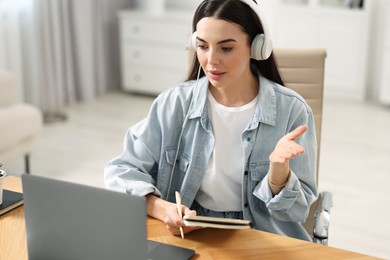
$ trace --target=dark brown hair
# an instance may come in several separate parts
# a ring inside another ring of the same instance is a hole
[[[244,33],[248,34],[249,46],[257,34],[263,33],[263,28],[260,20],[255,12],[247,5],[239,0],[204,0],[197,8],[194,15],[192,25],[192,31],[195,32],[197,23],[203,18],[208,17],[212,17],[234,23],[240,26]],[[251,59],[251,71],[256,75],[261,75],[268,79],[280,84],[284,85],[277,67],[273,52],[267,60],[256,61],[258,60]],[[194,80],[197,78],[198,70],[200,65],[197,57],[195,54],[194,56],[187,80]],[[205,75],[202,69],[200,75],[201,77]]]

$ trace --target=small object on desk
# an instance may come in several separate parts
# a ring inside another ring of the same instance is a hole
[[[3,192],[3,202],[0,206],[0,215],[2,215],[8,212],[17,207],[21,206],[23,203],[23,194],[21,193],[8,190],[4,189]]]
[[[251,228],[249,220],[236,219],[224,218],[215,217],[201,216],[184,216],[184,222],[186,226],[197,226],[214,228],[225,229],[247,229]]]
[[[175,192],[176,200],[176,204],[179,216],[182,218],[183,218],[182,214],[181,203],[181,196],[179,192],[177,191]],[[180,227],[180,231],[182,239],[184,239],[184,234],[183,229],[184,228]]]
[[[4,180],[6,176],[6,172],[0,169],[0,205],[2,205],[3,201],[3,190]],[[2,166],[1,162],[0,164],[0,168]]]

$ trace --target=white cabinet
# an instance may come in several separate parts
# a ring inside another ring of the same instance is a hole
[[[390,72],[389,74],[390,68],[390,12],[390,2],[387,1],[384,7],[384,20],[383,22],[384,26],[384,30],[380,33],[384,33],[384,40],[382,52],[382,58],[381,65],[379,69],[380,73],[380,81],[379,83],[380,87],[379,94],[379,98],[380,102],[386,105],[390,105]]]
[[[325,96],[332,97],[359,100],[364,100],[366,96],[366,71],[368,40],[368,31],[369,23],[367,9],[352,9],[310,5],[298,5],[280,4],[275,6],[271,17],[272,21],[271,35],[273,39],[275,47],[292,48],[326,48],[327,54],[325,72]]]
[[[386,105],[390,105],[390,27],[390,0],[376,0],[372,2],[371,14],[370,41],[369,63],[368,67],[369,71],[368,80],[369,95],[370,100],[382,103]]]
[[[126,91],[150,94],[158,94],[164,90],[178,83],[183,81],[186,77],[188,65],[188,57],[186,46],[188,44],[191,32],[191,24],[192,14],[184,12],[166,12],[161,15],[154,15],[139,11],[122,11],[119,15],[120,37],[122,88]]]

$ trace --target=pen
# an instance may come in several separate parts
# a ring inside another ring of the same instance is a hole
[[[179,192],[177,191],[175,192],[176,200],[176,204],[179,216],[182,218],[181,200],[181,196]],[[184,239],[184,234],[183,229],[184,228],[180,227],[180,231],[182,239]]]

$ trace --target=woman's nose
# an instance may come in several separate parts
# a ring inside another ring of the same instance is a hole
[[[209,52],[208,63],[212,65],[218,64],[219,63],[219,59],[218,54],[215,50],[210,50]]]

